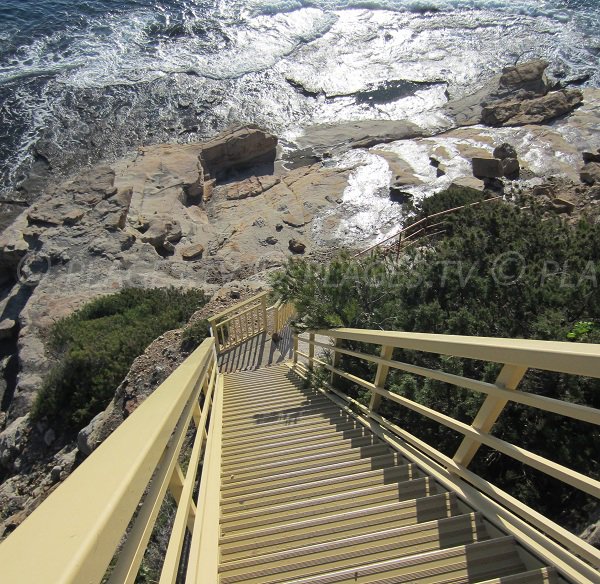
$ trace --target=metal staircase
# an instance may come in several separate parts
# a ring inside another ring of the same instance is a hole
[[[225,375],[224,394],[219,576],[221,584],[246,583],[268,584],[283,583],[451,582],[558,583],[554,569],[544,567],[535,568],[513,538],[490,527],[477,512],[459,503],[456,496],[392,449],[338,405],[316,391],[304,386],[304,380],[285,364],[257,371]]]
[[[137,584],[146,567],[144,561],[158,530],[162,564],[151,580],[160,584],[286,584],[371,583],[600,584],[600,551],[468,468],[482,444],[599,499],[600,482],[493,435],[494,424],[507,404],[515,403],[600,427],[600,411],[585,405],[550,398],[518,389],[529,369],[600,378],[600,345],[352,329],[311,331],[290,341],[292,358],[281,364],[230,373],[226,352],[268,336],[283,339],[282,331],[294,312],[293,306],[279,303],[267,309],[264,293],[211,318],[213,337],[204,341],[0,546],[0,584]],[[386,380],[392,369],[485,395],[480,410],[469,425],[390,390]],[[411,350],[501,364],[496,382],[491,383],[401,361]],[[462,434],[461,444],[452,458],[402,427],[402,407]],[[348,358],[372,363],[373,380],[360,378],[346,366]],[[393,403],[398,415],[389,420],[381,412],[382,402]],[[353,400],[347,386],[361,387],[367,400]],[[309,376],[318,368],[319,382]],[[371,346],[367,353],[356,348]]]

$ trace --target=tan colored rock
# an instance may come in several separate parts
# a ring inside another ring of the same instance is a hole
[[[181,239],[182,235],[182,231],[180,223],[176,220],[171,219],[169,216],[161,215],[157,215],[150,218],[148,230],[141,236],[141,240],[152,245],[158,250],[162,248],[166,242],[175,243]]]
[[[533,60],[516,66],[506,67],[503,71],[499,81],[500,90],[512,93],[520,91],[532,92],[537,95],[544,95],[548,92],[549,86],[545,73],[549,63],[543,60]]]
[[[245,168],[263,163],[273,163],[276,157],[277,137],[252,126],[249,126],[234,130],[218,137],[204,144],[201,153],[201,162],[205,172],[214,178],[231,169]]]
[[[197,244],[184,248],[181,253],[182,257],[185,261],[190,261],[198,259],[201,259],[204,252],[206,248],[201,244]]]
[[[80,209],[74,209],[69,211],[63,215],[63,224],[69,226],[79,223],[81,219],[85,216],[85,211]]]
[[[380,156],[385,159],[392,173],[392,186],[395,188],[405,186],[413,186],[423,184],[421,180],[415,175],[412,166],[393,152],[382,150],[372,150],[373,154]]]
[[[474,177],[458,177],[452,182],[451,186],[471,189],[483,192],[485,188],[485,185],[483,181]]]
[[[313,215],[308,213],[296,214],[287,212],[281,218],[284,223],[292,227],[297,228],[301,227],[309,223],[313,220]]]
[[[222,190],[226,199],[231,200],[241,200],[250,197],[254,197],[260,195],[280,182],[280,178],[273,176],[268,176],[256,177],[254,176],[239,182],[234,182],[223,186],[220,190]]]
[[[482,109],[482,123],[492,126],[517,126],[543,123],[571,112],[583,102],[583,95],[580,90],[566,89],[546,94],[539,98],[520,100],[506,100],[493,102]]]

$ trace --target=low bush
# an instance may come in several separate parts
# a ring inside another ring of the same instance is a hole
[[[206,300],[202,290],[181,290],[172,289],[128,289],[94,300],[70,316],[57,322],[50,331],[49,344],[58,362],[47,375],[32,410],[32,418],[37,419],[47,418],[57,431],[76,432],[107,406],[135,358],[141,354],[151,342],[166,331],[183,326],[195,311],[202,307]]]
[[[291,260],[284,271],[274,276],[273,285],[284,300],[294,302],[302,319],[300,325],[311,330],[336,326],[462,335],[600,343],[600,296],[598,288],[600,273],[600,225],[582,219],[571,224],[555,216],[548,216],[534,205],[526,211],[505,203],[491,204],[468,208],[449,218],[445,238],[420,250],[412,250],[398,263],[387,257],[337,258],[328,266],[315,265],[303,260]],[[597,427],[517,404],[509,404],[493,429],[496,436],[595,478],[600,478],[600,438]],[[582,525],[598,506],[590,497],[496,452],[481,448],[470,468],[552,518],[573,529]],[[387,389],[470,424],[485,396],[451,385],[394,371],[389,375]],[[600,380],[530,370],[519,389],[549,397],[600,408]],[[381,412],[401,426],[452,457],[462,436],[405,408],[384,399]],[[394,359],[493,383],[500,369],[496,364],[414,352],[396,350]],[[352,357],[340,357],[344,370],[372,381],[376,368]],[[369,396],[365,390],[340,379],[340,388],[367,404]],[[427,206],[434,212],[459,202],[445,192]],[[347,343],[346,348],[378,354],[378,347]]]

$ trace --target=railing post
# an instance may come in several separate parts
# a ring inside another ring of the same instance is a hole
[[[377,388],[384,389],[389,371],[389,366],[380,363],[378,366],[375,377],[374,384]],[[371,397],[369,408],[370,412],[377,412],[381,402],[381,397],[379,394],[373,393]],[[383,346],[380,353],[380,358],[387,360],[391,360],[394,348],[390,346]]]
[[[267,295],[266,293],[262,296],[261,301],[261,308],[263,324],[263,328],[264,332],[267,332],[268,327],[267,318]],[[259,327],[259,331],[261,330]]]
[[[333,353],[332,365],[335,369],[339,366],[341,355],[336,349],[340,347],[342,343],[342,339],[336,338]],[[336,374],[335,372],[332,372],[330,378],[330,385],[334,386],[333,385],[335,380]]]
[[[217,326],[214,322],[209,319],[209,326],[210,336],[214,338],[215,340],[215,354],[218,355],[220,351],[220,343],[218,333]]]
[[[293,336],[293,364],[296,365],[298,361],[298,347],[299,343],[298,336],[299,335],[295,334]]]
[[[484,401],[480,409],[472,423],[473,428],[486,433],[490,431],[508,402],[507,400],[492,396],[488,396]],[[528,367],[505,364],[495,382],[497,386],[509,390],[515,390],[524,376],[528,369]],[[469,465],[480,447],[481,443],[469,437],[465,437],[458,448],[456,453],[453,458],[454,462],[465,467]]]
[[[309,350],[308,354],[309,356],[309,360],[308,367],[310,371],[313,371],[314,367],[314,363],[315,345],[314,347],[315,334],[313,333],[309,333]]]

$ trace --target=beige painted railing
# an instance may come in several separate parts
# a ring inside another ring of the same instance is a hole
[[[279,334],[290,322],[296,315],[296,310],[294,304],[289,302],[285,303],[280,300],[274,306],[269,309],[273,311],[273,333]]]
[[[267,331],[268,327],[267,302],[269,291],[265,291],[222,312],[208,319],[211,329],[211,333],[216,341],[216,348],[218,353],[230,349],[243,343],[249,339]]]
[[[371,395],[369,407],[364,406],[330,385],[325,389],[343,399],[394,436],[400,438],[408,452],[443,469],[441,476],[459,476],[499,506],[491,513],[506,523],[518,523],[520,532],[533,547],[555,548],[555,562],[565,562],[565,570],[575,570],[579,573],[595,574],[590,581],[597,582],[598,573],[576,557],[582,558],[596,568],[600,567],[600,552],[579,538],[549,520],[469,470],[468,466],[482,444],[600,499],[600,481],[582,474],[492,435],[491,430],[506,405],[513,402],[600,426],[600,410],[581,405],[520,391],[517,386],[529,368],[600,378],[600,345],[513,339],[504,339],[348,329],[307,332],[308,354],[298,351],[298,337],[295,341],[294,363],[301,357],[307,360],[309,371],[317,364],[330,371],[332,380],[337,376],[369,390]],[[390,368],[482,393],[487,396],[472,423],[466,424],[384,388]],[[454,456],[450,458],[380,415],[378,409],[383,398],[435,421],[463,435],[463,440]],[[504,364],[494,384],[393,360],[394,349],[411,350]],[[377,369],[373,380],[365,380],[340,369],[340,355],[345,355],[376,364]],[[379,356],[342,348],[344,341],[355,341],[381,347]],[[331,351],[331,364],[315,357],[315,347]],[[316,335],[329,337],[330,343],[315,340]],[[511,510],[508,516],[503,515],[505,509]],[[541,540],[542,534],[550,537]]]
[[[70,584],[99,583],[108,571],[108,583],[134,583],[166,493],[170,492],[177,505],[160,579],[161,584],[178,582],[178,573],[186,574],[186,582],[213,584],[217,581],[218,508],[223,377],[218,373],[213,339],[207,339],[112,435],[107,438],[39,508],[0,545],[0,581],[12,584]],[[193,428],[194,438],[186,472],[180,466],[184,441]],[[191,534],[190,554],[186,565],[182,566],[182,551],[186,535]],[[199,481],[199,496],[194,496]]]

